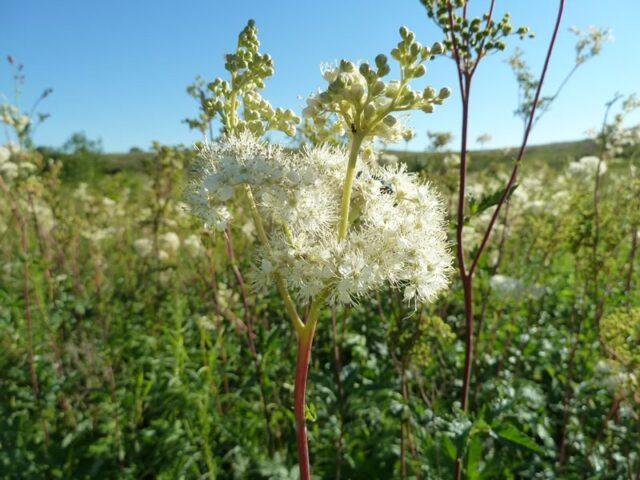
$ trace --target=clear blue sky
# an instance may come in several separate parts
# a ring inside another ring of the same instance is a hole
[[[195,105],[184,89],[198,73],[208,78],[223,75],[223,53],[233,50],[238,33],[249,18],[257,19],[263,51],[270,53],[276,62],[276,74],[268,83],[265,94],[274,106],[290,107],[299,112],[304,104],[304,97],[322,85],[319,63],[341,59],[372,60],[376,54],[389,51],[398,40],[397,27],[407,24],[424,44],[441,38],[427,18],[418,0],[335,0],[311,1],[289,0],[129,0],[93,1],[79,0],[2,0],[0,7],[0,55],[11,54],[26,66],[27,83],[26,98],[31,98],[47,86],[55,90],[43,109],[53,115],[36,133],[37,144],[60,145],[74,131],[85,131],[89,137],[102,139],[106,151],[124,151],[135,145],[147,149],[153,139],[170,144],[189,144],[198,138],[180,120],[194,113]],[[582,138],[585,130],[600,123],[604,102],[617,91],[627,94],[640,89],[640,36],[638,32],[640,0],[567,0],[566,14],[547,84],[549,88],[557,84],[572,64],[574,39],[566,30],[571,26],[611,26],[616,41],[606,47],[602,55],[584,66],[532,136],[533,144]],[[512,114],[516,99],[516,86],[502,55],[490,58],[477,73],[470,130],[473,138],[485,131],[493,136],[492,147],[518,143],[522,125]],[[498,11],[510,10],[515,25],[528,24],[537,34],[536,40],[512,41],[510,47],[520,44],[527,53],[527,60],[538,69],[541,64],[557,6],[557,0],[498,0]],[[413,114],[412,123],[419,135],[409,148],[420,149],[427,145],[425,130],[458,130],[459,108],[453,62],[440,60],[431,64],[427,75],[422,80],[437,87],[451,85],[456,95],[433,115]],[[4,61],[0,67],[0,92],[11,92],[10,71]],[[481,4],[486,0],[472,0],[471,5]]]

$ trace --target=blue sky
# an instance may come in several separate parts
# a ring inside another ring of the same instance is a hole
[[[263,51],[270,53],[276,62],[276,75],[269,81],[264,95],[275,105],[301,111],[306,96],[322,85],[319,63],[347,58],[353,60],[372,60],[376,54],[389,51],[398,41],[397,29],[401,24],[410,27],[424,44],[441,38],[418,0],[335,0],[311,1],[289,0],[129,0],[94,1],[78,0],[3,0],[0,9],[0,55],[11,54],[24,65],[28,81],[24,99],[32,99],[46,86],[55,89],[43,108],[53,116],[39,128],[35,139],[38,144],[60,145],[75,131],[85,131],[90,138],[101,138],[106,151],[125,151],[134,146],[148,148],[153,139],[170,144],[190,144],[198,138],[180,120],[193,114],[196,106],[184,89],[198,73],[210,79],[224,75],[223,54],[234,49],[237,35],[250,17],[257,21]],[[627,94],[640,89],[640,37],[637,33],[640,4],[639,0],[567,0],[566,15],[548,79],[548,90],[558,83],[572,66],[574,39],[567,27],[595,25],[612,28],[615,41],[605,47],[604,53],[581,68],[550,112],[532,134],[532,144],[582,138],[586,129],[599,125],[604,103],[617,91]],[[471,139],[484,132],[493,135],[492,147],[512,145],[520,140],[522,125],[512,114],[518,93],[504,55],[489,58],[479,69],[474,86],[471,122]],[[443,58],[429,65],[428,74],[416,85],[451,86],[456,94],[433,115],[414,114],[410,120],[418,134],[408,148],[421,149],[427,145],[426,130],[458,132],[460,110],[453,63]],[[526,59],[537,69],[541,65],[557,6],[557,0],[497,0],[498,11],[511,11],[515,25],[529,25],[537,34],[536,40],[512,41],[510,48],[520,45],[527,52]],[[0,66],[0,92],[11,93],[10,71],[4,61]],[[472,0],[471,5],[483,4],[484,0]]]

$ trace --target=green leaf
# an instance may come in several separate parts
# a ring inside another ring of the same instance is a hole
[[[469,205],[470,217],[472,217],[480,214],[491,207],[497,205],[502,197],[504,193],[505,189],[499,189],[494,192],[488,195],[483,196],[479,201],[473,198],[470,199]],[[507,200],[509,199],[519,185],[515,184],[510,189],[507,195]]]
[[[457,456],[457,450],[453,442],[449,437],[445,436],[443,438],[443,445],[445,452],[449,458],[454,462]]]
[[[315,422],[317,419],[317,410],[315,405],[313,402],[309,402],[309,403],[305,405],[305,419],[310,422]]]
[[[480,471],[479,467],[480,461],[482,457],[482,441],[480,435],[474,435],[469,445],[467,455],[467,464],[466,471],[468,480],[475,480],[480,478]]]
[[[515,445],[535,452],[540,454],[544,454],[544,449],[531,438],[519,430],[514,426],[510,424],[506,424],[494,429],[495,434],[501,439],[507,442]]]

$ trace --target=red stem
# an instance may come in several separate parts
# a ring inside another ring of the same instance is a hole
[[[473,278],[479,259],[485,248],[502,207],[508,198],[516,180],[520,164],[525,152],[531,130],[534,123],[535,113],[556,40],[564,9],[565,0],[560,0],[557,17],[531,110],[518,156],[508,183],[494,212],[477,251],[468,270],[465,264],[463,240],[465,196],[467,169],[467,142],[469,111],[469,102],[471,82],[481,57],[469,68],[460,56],[458,43],[455,35],[453,9],[451,1],[447,2],[450,32],[454,60],[456,64],[461,93],[462,107],[462,121],[460,179],[459,188],[456,232],[458,265],[464,293],[466,329],[465,336],[465,360],[461,398],[461,410],[468,411],[468,397],[474,353],[473,330],[474,323],[473,312]],[[462,452],[458,452],[458,456],[455,463],[454,478],[458,480],[462,477]],[[494,1],[492,1],[489,15],[493,14]]]
[[[305,413],[306,391],[306,386],[309,368],[313,338],[313,332],[307,336],[301,336],[298,341],[298,349],[296,367],[296,375],[294,391],[294,408],[296,423],[296,437],[298,450],[300,474],[300,480],[311,480],[311,474],[309,458],[308,440]]]
[[[560,0],[556,21],[539,81],[521,146],[510,178],[504,190],[500,200],[493,214],[468,273],[472,276],[478,263],[480,257],[487,243],[501,209],[508,198],[517,178],[518,173],[521,161],[527,148],[528,140],[534,123],[535,115],[541,92],[557,37],[564,9],[565,0]]]

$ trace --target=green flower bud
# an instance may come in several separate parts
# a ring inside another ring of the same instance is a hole
[[[430,86],[428,87],[426,87],[423,92],[423,99],[428,100],[432,99],[436,96],[436,92],[434,88]]]
[[[425,104],[421,109],[424,113],[432,113],[434,110],[434,108],[432,104],[428,103],[429,104]]]
[[[445,50],[443,44],[439,42],[436,42],[432,45],[431,50],[432,54],[437,55],[444,53]]]
[[[397,119],[392,115],[387,115],[383,120],[383,122],[386,126],[391,127],[392,127],[397,124]]]
[[[439,94],[439,98],[444,99],[448,98],[451,94],[451,90],[447,87],[443,87],[440,91]]]
[[[426,74],[426,68],[423,64],[419,64],[413,71],[413,77],[415,78],[419,78]]]
[[[373,85],[371,88],[371,94],[374,96],[381,94],[384,90],[385,89],[385,85],[383,81],[379,80],[377,80]]]
[[[367,104],[365,108],[364,109],[364,116],[366,120],[370,119],[374,117],[376,113],[376,109],[374,105],[372,104]]]
[[[340,70],[344,72],[350,73],[354,71],[355,70],[355,66],[352,62],[345,60],[341,60],[340,65]]]
[[[364,95],[365,91],[363,86],[359,84],[356,84],[351,87],[350,92],[351,97],[354,101],[359,102],[362,98]]]
[[[399,31],[401,38],[406,39],[407,35],[408,35],[409,31],[406,26],[401,26],[403,27],[400,27]]]
[[[375,57],[375,61],[377,68],[381,68],[386,65],[387,65],[388,60],[385,54],[380,54]]]
[[[383,77],[389,74],[391,69],[390,68],[388,65],[384,65],[383,67],[378,70],[378,75],[379,77]]]
[[[346,84],[346,80],[343,75],[339,75],[330,85],[329,88],[334,90],[339,91],[345,88]]]
[[[365,62],[365,63],[360,64],[359,68],[359,72],[365,77],[369,76],[368,75],[371,71],[371,69],[368,63]]]

